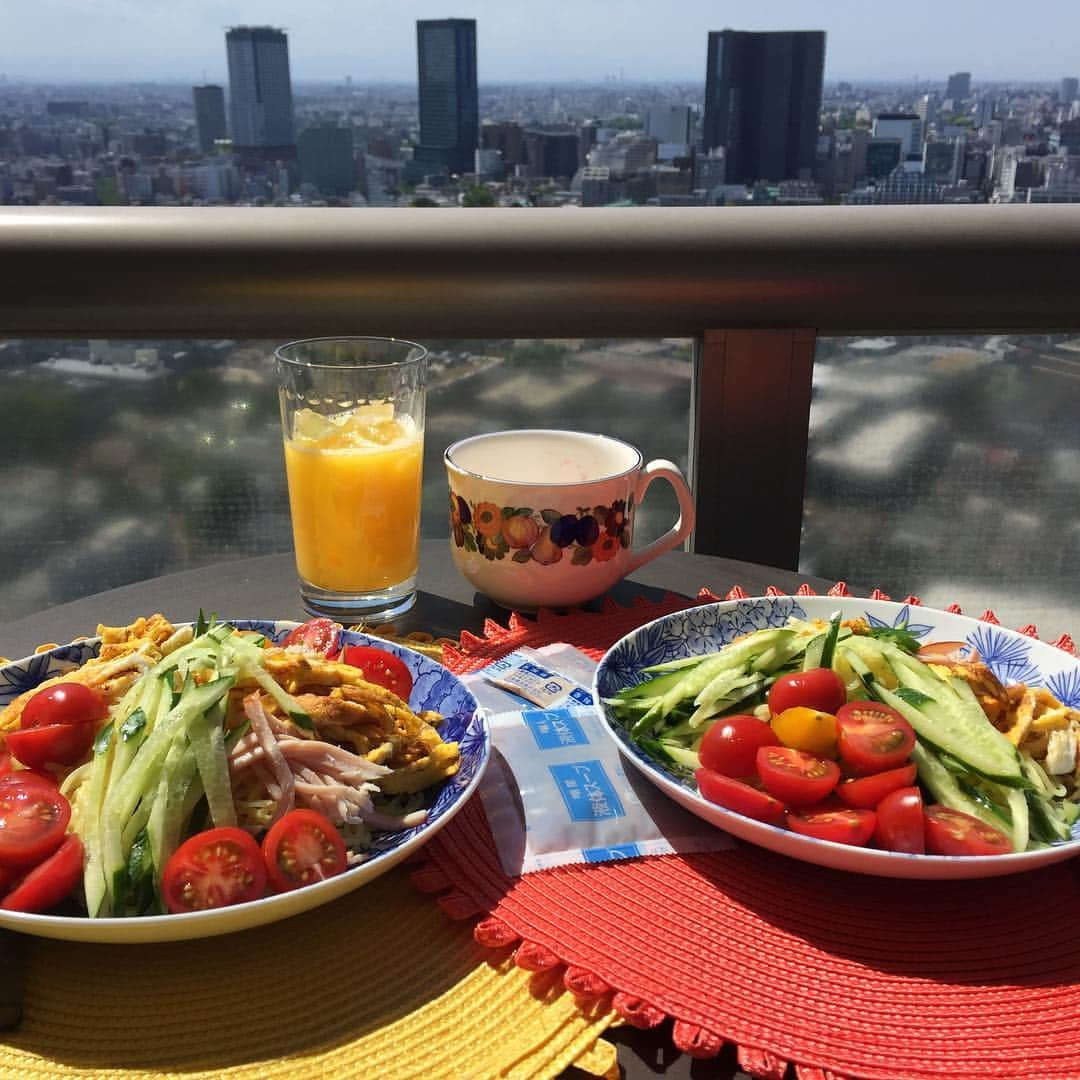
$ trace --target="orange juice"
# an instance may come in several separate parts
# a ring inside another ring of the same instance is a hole
[[[301,579],[318,588],[345,593],[366,593],[391,588],[404,582],[417,573],[422,465],[422,435],[408,416],[394,418],[392,404],[364,406],[329,418],[303,408],[293,418],[292,437],[285,440],[285,457],[297,567]]]

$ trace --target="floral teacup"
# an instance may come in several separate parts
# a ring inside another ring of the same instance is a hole
[[[634,570],[682,542],[694,527],[695,503],[684,478],[675,464],[659,458],[644,465],[641,451],[623,441],[599,434],[535,429],[497,432],[464,439],[447,448],[444,457],[449,482],[451,547],[457,567],[478,590],[501,605],[520,610],[577,606],[598,596]],[[652,481],[662,477],[674,487],[681,512],[676,524],[657,540],[637,552],[633,547],[634,515]]]

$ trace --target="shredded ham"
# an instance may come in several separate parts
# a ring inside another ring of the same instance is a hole
[[[244,698],[244,711],[251,724],[252,732],[257,736],[260,747],[264,752],[279,788],[280,794],[276,795],[277,805],[270,822],[271,824],[293,808],[295,796],[293,773],[283,755],[270,725],[269,718],[260,700],[258,693],[253,693]]]
[[[249,770],[277,804],[271,823],[298,804],[321,812],[337,825],[360,823],[384,830],[398,830],[423,824],[428,814],[422,810],[397,818],[375,811],[371,796],[379,790],[370,782],[392,771],[340,746],[320,740],[295,737],[287,723],[264,708],[257,692],[244,699],[244,710],[251,723],[251,730],[239,739],[229,751],[229,768],[234,782]]]

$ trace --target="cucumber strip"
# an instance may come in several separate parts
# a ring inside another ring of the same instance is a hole
[[[917,767],[919,779],[936,800],[946,806],[973,816],[1002,831],[1003,822],[1000,816],[986,809],[981,802],[971,798],[963,791],[954,775],[941,764],[933,750],[927,746],[917,742],[912,752],[912,759]]]
[[[629,703],[643,698],[652,699],[658,698],[680,682],[685,674],[683,670],[669,672],[645,681],[634,686],[625,688],[617,692],[616,697],[617,701]],[[701,658],[695,658],[695,665],[701,662]]]
[[[831,668],[838,639],[842,614],[836,612],[830,621],[830,627],[824,640],[820,662],[820,667]]]
[[[98,735],[94,744],[94,755],[90,778],[79,790],[81,837],[86,854],[83,877],[84,891],[89,917],[96,917],[101,911],[107,891],[103,868],[103,855],[101,818],[104,799],[109,777],[114,741],[114,725],[111,721]]]
[[[307,713],[302,710],[291,696],[262,667],[254,667],[242,670],[243,675],[253,678],[261,688],[271,696],[298,726],[307,730],[314,730],[314,725]]]
[[[757,673],[738,677],[728,682],[723,688],[721,693],[704,698],[688,719],[687,724],[691,730],[697,728],[707,719],[727,711],[732,705],[756,693],[764,687],[766,679]]]
[[[188,724],[187,733],[208,802],[213,823],[216,827],[236,826],[237,822],[224,736],[225,700],[219,700],[214,706],[202,713],[196,714]]]
[[[644,674],[667,673],[681,671],[699,664],[711,654],[703,654],[696,656],[690,656],[649,666],[642,669]]]

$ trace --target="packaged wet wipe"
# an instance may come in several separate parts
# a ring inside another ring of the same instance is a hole
[[[727,834],[682,809],[635,770],[624,771],[622,755],[606,731],[598,709],[591,706],[566,706],[552,709],[527,709],[499,713],[489,716],[495,753],[480,792],[505,872],[515,875],[571,863],[599,862],[637,856],[722,850],[734,846]]]

